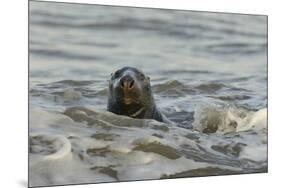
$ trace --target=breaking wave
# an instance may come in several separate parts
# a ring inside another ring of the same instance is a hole
[[[267,148],[266,125],[266,108],[256,112],[247,112],[231,109],[227,111],[217,111],[213,108],[202,108],[195,112],[194,130],[188,129],[151,120],[134,119],[124,116],[120,116],[88,106],[86,107],[69,107],[62,113],[55,113],[37,109],[31,110],[30,135],[30,167],[31,185],[46,185],[65,184],[83,182],[102,182],[165,178],[176,177],[185,177],[227,174],[232,174],[267,171],[267,157],[266,152]],[[255,155],[251,152],[255,149]]]

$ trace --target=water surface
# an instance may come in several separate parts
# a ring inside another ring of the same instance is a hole
[[[38,2],[30,1],[29,37],[30,51],[29,93],[30,123],[30,182],[31,186],[77,183],[87,183],[199,176],[261,172],[267,172],[267,17],[261,16],[168,10],[104,6]],[[177,125],[169,125],[150,120],[138,120],[116,115],[106,112],[108,79],[111,73],[125,66],[138,67],[150,76],[154,95],[158,108]]]

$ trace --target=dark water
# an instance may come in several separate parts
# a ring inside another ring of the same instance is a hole
[[[56,119],[43,113],[59,114],[69,107],[76,106],[90,106],[104,113],[106,109],[108,80],[111,73],[125,66],[131,66],[139,68],[150,76],[155,99],[158,107],[168,118],[177,123],[178,130],[174,132],[179,138],[182,127],[188,131],[188,139],[198,141],[202,149],[183,143],[179,144],[181,149],[176,147],[177,152],[192,154],[190,159],[211,164],[215,162],[221,165],[231,166],[240,169],[235,173],[260,172],[266,171],[267,165],[267,130],[266,126],[267,90],[267,17],[261,16],[151,9],[143,9],[135,8],[54,3],[30,2],[30,33],[29,37],[30,51],[30,85],[31,133],[43,132],[49,135],[63,134],[73,130],[64,128],[64,133],[59,126],[55,129],[49,127],[56,123],[61,124]],[[184,176],[227,174],[229,169],[218,169],[210,166],[198,167],[188,172],[184,169],[164,171],[159,174],[153,167],[149,168],[152,176],[144,176],[137,173],[130,176],[131,166],[126,163],[123,170],[111,166],[106,169],[95,168],[121,180],[145,179]],[[44,173],[38,178],[42,180],[33,184],[51,184],[66,183],[70,181],[65,178],[61,181],[56,179],[51,181],[46,180]],[[97,175],[94,182],[113,181]],[[86,178],[81,177],[73,183],[88,182]],[[246,157],[242,158],[240,154],[247,145]],[[117,133],[113,132],[126,140],[132,140],[121,133]],[[253,130],[253,126],[262,124],[263,129]],[[163,140],[168,144],[171,137],[167,134]],[[48,151],[41,148],[41,155],[47,155]],[[159,137],[149,126],[147,131]],[[43,116],[50,117],[46,123]],[[87,138],[88,136],[81,133],[80,137]],[[73,147],[81,142],[71,143]],[[215,134],[201,134],[203,133],[218,132]],[[256,157],[253,153],[257,153],[261,157]],[[43,143],[39,140],[34,144]],[[85,177],[90,177],[86,172]]]

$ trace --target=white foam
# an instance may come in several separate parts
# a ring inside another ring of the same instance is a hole
[[[259,130],[266,128],[267,128],[267,107],[256,112],[251,114],[247,119],[242,122],[243,123],[238,124],[236,131],[244,131],[252,129]]]
[[[195,119],[193,123],[193,128],[201,132],[216,133],[221,133],[238,132],[245,131],[253,129],[257,130],[263,129],[267,127],[267,108],[262,109],[256,112],[251,111],[247,111],[243,109],[240,109],[232,107],[220,107],[210,106],[206,106],[201,106],[196,109],[194,117]]]
[[[76,91],[72,88],[68,88],[70,89],[65,90],[63,94],[63,97],[64,99],[69,101],[78,100],[82,98],[82,96],[81,92],[77,91]]]
[[[36,153],[30,152],[30,180],[31,186],[64,184],[75,183],[94,183],[101,182],[149,179],[157,179],[163,176],[201,168],[214,167],[236,171],[242,170],[243,166],[233,166],[228,154],[221,153],[212,149],[212,146],[217,145],[225,146],[232,142],[237,143],[246,143],[247,147],[242,148],[239,155],[235,160],[246,159],[250,159],[258,162],[266,160],[265,144],[261,145],[263,136],[247,135],[229,140],[219,135],[208,135],[175,126],[168,125],[151,120],[138,120],[122,116],[118,116],[108,112],[98,111],[91,107],[95,113],[86,118],[92,118],[94,123],[89,125],[87,121],[75,122],[69,117],[61,113],[55,112],[49,112],[38,109],[31,109],[30,124],[30,137],[43,136],[42,148],[36,150],[36,145],[34,145]],[[257,125],[261,124],[260,115],[264,115],[264,111],[254,113],[248,121]],[[57,151],[53,153],[46,153],[51,149]],[[258,152],[259,158],[252,154]],[[166,128],[162,129],[156,126],[165,126]],[[231,114],[226,114],[227,117],[232,118]],[[221,157],[218,161],[215,157]],[[45,152],[39,153],[46,148]],[[49,140],[52,142],[44,142]]]

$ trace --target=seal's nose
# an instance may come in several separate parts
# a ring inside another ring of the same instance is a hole
[[[120,85],[122,89],[126,90],[130,90],[134,88],[134,84],[135,82],[133,78],[131,76],[127,75],[125,76],[123,76],[120,81]]]

